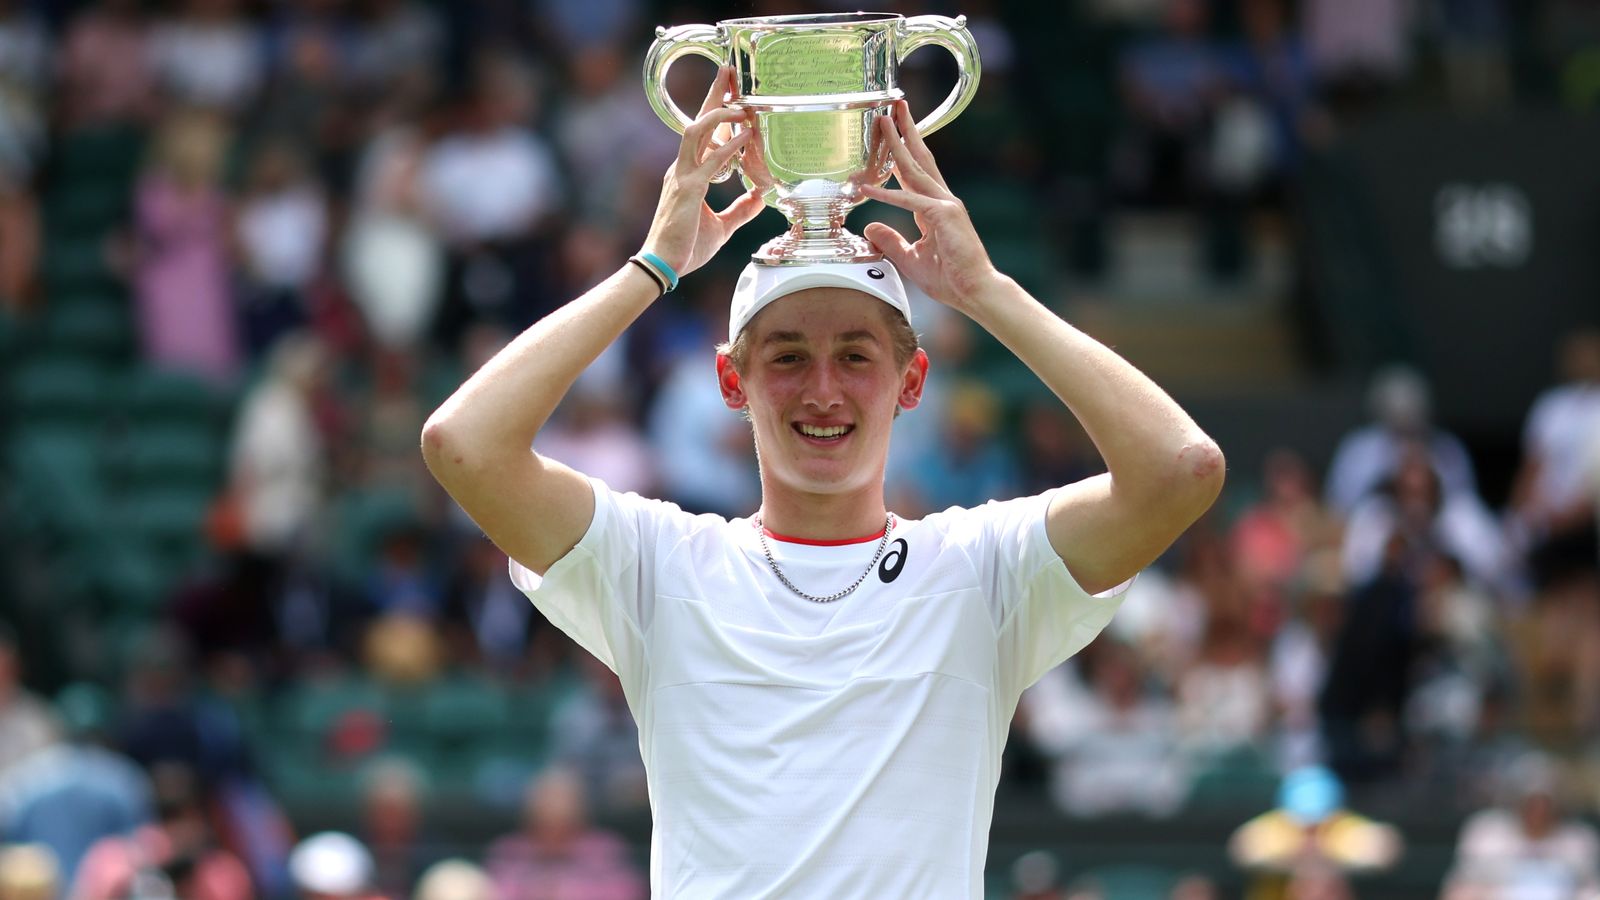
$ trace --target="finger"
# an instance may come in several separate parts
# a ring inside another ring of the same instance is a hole
[[[930,150],[927,146],[911,114],[908,101],[900,100],[894,104],[893,115],[897,130],[903,138],[913,157],[926,172],[943,187],[949,189]]]
[[[732,108],[718,108],[704,114],[697,119],[685,130],[679,153],[679,162],[689,168],[696,168],[705,152],[705,148],[717,127],[724,123],[730,123],[744,118],[747,114],[744,110]]]
[[[939,204],[940,200],[908,190],[897,190],[863,184],[861,191],[865,196],[914,213],[930,211]]]
[[[728,205],[724,210],[717,214],[718,218],[723,221],[730,231],[746,224],[757,216],[765,206],[763,198],[759,189],[751,189]]]
[[[722,145],[713,149],[706,157],[699,167],[707,175],[720,170],[733,156],[737,154],[747,141],[751,133],[748,128],[735,135]]]
[[[882,123],[879,127],[883,129],[894,165],[895,178],[903,187],[923,193],[937,193],[944,186],[927,173],[913,156],[900,135],[895,125],[889,117],[881,117]]]
[[[898,268],[914,255],[913,245],[902,235],[892,227],[882,222],[871,222],[863,230],[863,236]]]
[[[727,95],[731,93],[733,69],[728,66],[721,66],[718,70],[699,112],[699,116],[703,116],[712,110],[722,106]]]

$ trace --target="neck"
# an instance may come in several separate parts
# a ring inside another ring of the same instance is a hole
[[[839,494],[815,494],[773,487],[763,476],[763,501],[759,514],[763,527],[777,535],[811,541],[842,541],[860,539],[881,533],[887,514],[881,481],[870,488]]]

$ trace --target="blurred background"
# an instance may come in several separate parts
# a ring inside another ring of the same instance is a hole
[[[613,677],[541,618],[506,579],[506,561],[429,479],[416,448],[428,412],[517,331],[611,273],[639,246],[677,138],[646,105],[639,69],[654,26],[837,8],[831,4],[532,0],[0,0],[0,898],[308,896],[634,898],[645,896],[649,816],[635,729]],[[1229,486],[1215,510],[1139,581],[1108,633],[1024,696],[1008,747],[989,852],[988,891],[1000,898],[1571,898],[1600,889],[1600,604],[1595,517],[1600,475],[1600,3],[1593,0],[974,0],[885,3],[884,11],[967,15],[984,59],[978,99],[930,143],[999,265],[1074,324],[1115,346],[1179,398],[1228,452]],[[749,514],[759,498],[746,423],[721,407],[710,363],[738,267],[784,224],[769,210],[586,372],[536,446],[612,484],[728,515]],[[901,515],[1035,492],[1102,468],[1074,420],[994,341],[925,300],[916,320],[935,367],[924,406],[900,420],[890,470],[891,507]],[[948,56],[925,50],[901,69],[915,111],[929,111],[955,78]],[[696,58],[672,70],[681,105],[697,103],[713,67]]]

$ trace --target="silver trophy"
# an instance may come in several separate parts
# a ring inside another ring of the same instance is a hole
[[[874,122],[904,95],[898,84],[898,64],[923,45],[942,46],[957,59],[957,85],[938,107],[915,127],[925,136],[945,125],[964,109],[977,90],[980,67],[977,47],[962,18],[858,12],[836,14],[771,16],[727,20],[715,24],[658,28],[644,64],[645,91],[653,108],[666,124],[681,134],[692,121],[667,94],[664,85],[668,68],[685,54],[699,55],[735,69],[735,93],[728,105],[751,111],[752,137],[734,164],[747,188],[759,188],[766,204],[780,210],[792,224],[789,231],[763,245],[753,256],[757,262],[773,265],[868,261],[881,258],[868,242],[843,227],[848,212],[862,201],[861,185],[884,185],[893,168],[888,148]],[[715,180],[724,181],[732,171],[724,171]]]

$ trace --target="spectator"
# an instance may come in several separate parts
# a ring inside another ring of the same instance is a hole
[[[1058,808],[1071,815],[1085,817],[1126,811],[1164,817],[1176,811],[1189,791],[1189,766],[1176,747],[1176,720],[1169,700],[1146,689],[1133,652],[1113,640],[1100,640],[1083,655],[1089,680],[1087,688],[1079,681],[1073,660],[1052,670],[1022,696],[1021,704],[1031,740],[1053,761],[1050,783],[1051,795]]]
[[[1213,114],[1225,87],[1226,70],[1220,48],[1209,39],[1209,7],[1203,0],[1166,0],[1163,17],[1163,32],[1126,45],[1117,62],[1119,88],[1127,115],[1126,129],[1116,145],[1113,180],[1135,201],[1164,207],[1203,200],[1210,187],[1204,182],[1206,143]]]
[[[321,185],[313,177],[301,150],[288,139],[271,139],[258,149],[252,161],[236,217],[236,238],[241,257],[243,286],[240,297],[242,332],[245,347],[253,358],[266,354],[281,336],[307,323],[307,291],[321,272],[329,226],[327,199]]]
[[[62,876],[61,867],[48,847],[36,844],[20,844],[0,847],[0,898],[7,900],[53,900],[61,894]]]
[[[1333,871],[1364,872],[1386,869],[1398,861],[1403,851],[1403,840],[1395,827],[1366,818],[1344,807],[1344,788],[1332,771],[1312,765],[1291,771],[1281,780],[1276,808],[1247,821],[1230,836],[1227,853],[1236,865],[1257,873],[1260,884],[1311,879],[1307,867],[1324,867]],[[1321,897],[1307,884],[1299,888],[1300,896]]]
[[[1373,779],[1398,773],[1406,740],[1402,715],[1418,646],[1418,587],[1406,567],[1413,553],[1403,534],[1391,535],[1377,572],[1368,582],[1352,586],[1317,705],[1332,766],[1348,778]]]
[[[1264,495],[1260,501],[1244,510],[1235,521],[1229,533],[1231,558],[1248,593],[1281,601],[1301,574],[1309,554],[1338,540],[1337,525],[1319,503],[1312,474],[1304,459],[1293,451],[1281,448],[1269,453],[1263,464],[1262,481]]]
[[[423,773],[409,761],[399,757],[379,761],[365,773],[362,806],[363,819],[362,836],[373,860],[371,884],[376,893],[393,898],[406,897],[431,862],[432,840],[424,833],[423,818],[426,801]]]
[[[1183,746],[1191,753],[1203,757],[1257,746],[1265,736],[1271,706],[1270,687],[1260,647],[1248,630],[1248,624],[1234,613],[1213,609],[1197,659],[1180,677],[1177,686],[1177,717]]]
[[[582,779],[586,800],[607,813],[640,812],[648,803],[643,763],[640,754],[637,725],[630,711],[620,680],[608,667],[585,654],[580,664],[583,679],[552,714],[551,729],[555,737],[552,758],[571,769]]]
[[[291,854],[289,865],[294,884],[303,900],[376,900],[377,895],[371,891],[375,865],[367,848],[350,835],[339,832],[320,832],[302,840]]]
[[[951,388],[939,438],[920,446],[904,471],[889,474],[889,479],[900,482],[898,493],[906,507],[901,511],[910,518],[954,506],[973,507],[991,500],[1006,500],[1015,497],[1021,483],[1014,458],[998,436],[1002,410],[999,399],[989,388],[970,380]]]
[[[673,364],[655,398],[649,417],[648,435],[659,465],[664,498],[692,512],[712,512],[724,515],[743,515],[754,509],[759,500],[759,483],[748,434],[748,425],[726,408],[714,385],[706,384],[706,361],[698,355],[685,354]]]
[[[47,115],[46,105],[51,50],[50,36],[42,19],[17,0],[0,0],[0,171],[9,171],[25,178],[33,173],[45,150]]]
[[[75,900],[112,900],[131,896],[148,897],[168,896],[208,900],[249,900],[254,894],[248,872],[236,856],[216,847],[195,772],[181,765],[163,764],[152,771],[159,820],[126,836],[108,837],[93,846],[77,872],[71,894]]]
[[[18,172],[8,170],[4,160],[0,160],[0,312],[26,311],[35,305],[37,294],[36,274],[41,244],[38,204],[32,191]]]
[[[23,682],[22,661],[16,635],[7,627],[0,623],[0,776],[4,774],[36,752],[57,744],[63,736],[60,722],[48,705],[27,689]]]
[[[387,113],[389,120],[379,126],[360,155],[356,175],[352,215],[341,246],[341,268],[355,304],[361,310],[371,338],[383,349],[414,352],[437,312],[444,280],[444,250],[428,218],[421,173],[428,147],[423,128],[409,98],[402,98]]]
[[[151,61],[161,88],[176,103],[210,109],[229,114],[240,113],[255,99],[267,77],[264,43],[258,28],[241,10],[239,0],[183,0],[177,17],[160,22],[152,38]]]
[[[1518,761],[1508,780],[1504,804],[1474,813],[1463,826],[1457,847],[1455,865],[1446,883],[1445,900],[1509,900],[1527,897],[1576,897],[1600,888],[1600,839],[1592,825],[1562,816],[1559,785],[1560,773],[1549,758],[1531,753]]]
[[[440,20],[427,5],[417,0],[363,0],[356,8],[349,62],[352,75],[357,79],[363,94],[381,99],[395,91],[402,81],[415,78],[429,78],[441,61],[443,34]]]
[[[294,550],[308,547],[323,508],[329,466],[323,433],[317,419],[318,396],[327,388],[329,360],[321,342],[307,334],[292,334],[275,347],[270,357],[264,378],[247,393],[236,422],[229,462],[229,496],[240,518],[244,545],[251,551],[281,565]]]
[[[67,130],[81,130],[104,126],[143,126],[154,117],[157,105],[154,74],[151,61],[151,30],[138,0],[100,0],[70,20],[61,54],[61,111]]]
[[[419,880],[414,895],[415,900],[494,900],[493,884],[482,868],[466,860],[453,858],[442,860],[429,867]]]
[[[126,757],[102,744],[111,700],[91,685],[81,682],[62,691],[59,704],[73,732],[71,739],[32,754],[0,775],[0,842],[40,845],[48,849],[64,881],[69,881],[89,849],[102,839],[125,835],[150,822],[154,815],[152,787],[144,771]]]
[[[446,612],[455,658],[461,662],[482,667],[490,672],[510,675],[517,672],[526,664],[530,640],[540,622],[533,607],[505,576],[508,564],[506,555],[480,534],[466,539],[456,553],[455,573],[446,589]]]
[[[1529,412],[1523,434],[1523,456],[1511,502],[1513,520],[1528,547],[1528,562],[1535,585],[1542,591],[1593,578],[1600,572],[1595,517],[1594,465],[1600,442],[1600,330],[1579,330],[1564,336],[1559,354],[1562,382],[1541,392]]]
[[[1374,578],[1392,539],[1399,538],[1408,555],[1401,563],[1407,578],[1417,585],[1429,556],[1443,554],[1457,560],[1476,583],[1487,588],[1508,588],[1511,577],[1508,554],[1498,522],[1473,492],[1448,492],[1421,444],[1398,446],[1394,474],[1385,489],[1360,501],[1350,513],[1342,554],[1345,577],[1351,585],[1361,585]]]
[[[427,209],[443,230],[453,254],[449,302],[441,325],[445,344],[452,344],[469,322],[483,317],[518,332],[554,303],[545,296],[551,249],[544,231],[565,199],[553,152],[530,127],[535,111],[536,88],[533,73],[508,56],[492,56],[479,61],[472,96],[460,124],[437,139],[422,164],[422,182]]]
[[[1307,0],[1302,7],[1303,28],[1311,65],[1321,91],[1338,108],[1346,112],[1356,111],[1381,98],[1406,75],[1410,68],[1409,33],[1411,22],[1411,5],[1401,0]]]
[[[1447,498],[1458,494],[1477,495],[1476,480],[1471,460],[1459,438],[1431,424],[1429,387],[1420,374],[1408,367],[1394,366],[1373,375],[1367,400],[1374,422],[1348,432],[1338,443],[1327,473],[1326,503],[1338,515],[1349,516],[1361,500],[1381,489],[1397,472],[1406,446],[1421,445],[1441,481],[1441,491]]]
[[[573,770],[552,767],[530,784],[526,796],[522,832],[500,838],[487,849],[486,870],[494,884],[496,896],[505,900],[644,900],[646,885],[629,860],[626,846],[618,836],[590,825],[583,781]]]
[[[616,396],[582,389],[582,381],[563,401],[557,415],[535,441],[535,449],[550,458],[573,466],[582,465],[585,472],[601,480],[618,491],[650,494],[655,488],[655,460],[643,435],[632,422]]]
[[[676,154],[677,137],[657,119],[636,80],[636,65],[627,64],[619,45],[596,43],[573,47],[569,62],[570,100],[558,111],[553,124],[553,135],[573,184],[580,217],[633,229],[645,227],[651,208],[641,208],[640,195],[648,197],[653,184]]]
[[[154,158],[137,184],[135,200],[136,288],[140,332],[146,358],[158,366],[192,372],[221,385],[230,385],[239,372],[240,358],[226,246],[228,202],[219,182],[229,136],[225,122],[212,115],[192,111],[173,114],[163,123],[157,136]]]

